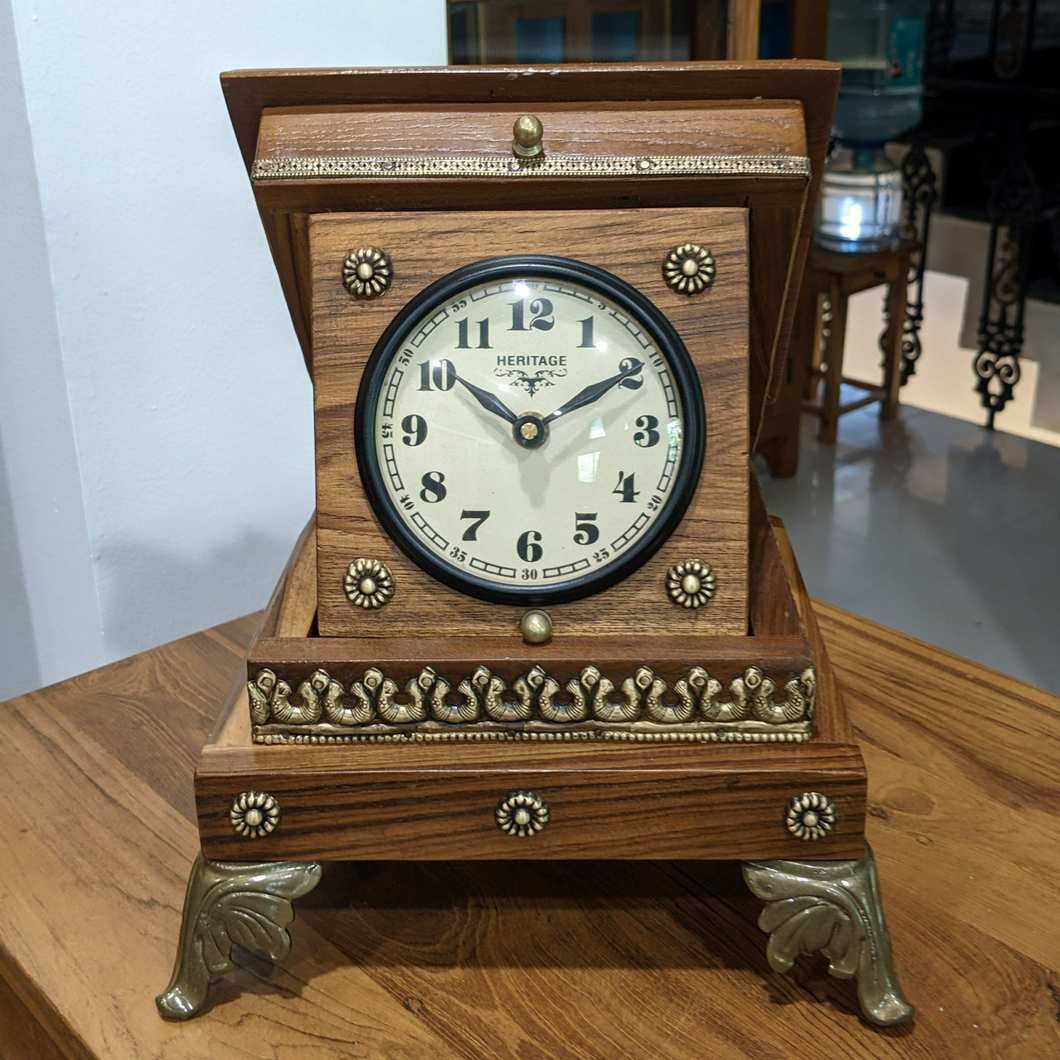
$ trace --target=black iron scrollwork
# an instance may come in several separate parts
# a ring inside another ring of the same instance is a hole
[[[1012,399],[1014,388],[1021,376],[1020,357],[1024,335],[1024,314],[1027,280],[1027,243],[1031,224],[1041,217],[1044,207],[1041,190],[1025,157],[1025,142],[1021,137],[992,186],[988,209],[991,224],[984,297],[978,330],[978,346],[973,364],[977,378],[976,389],[987,412],[987,429],[993,429],[995,416]]]
[[[902,225],[902,238],[919,240],[923,246],[911,259],[906,314],[903,326],[902,359],[900,385],[904,386],[916,370],[916,364],[922,352],[920,330],[923,320],[923,286],[927,243],[929,234],[931,213],[938,199],[937,178],[924,147],[923,139],[918,135],[914,140],[901,166],[904,198]],[[880,337],[881,347],[886,355],[887,328]],[[885,299],[885,318],[887,311]]]

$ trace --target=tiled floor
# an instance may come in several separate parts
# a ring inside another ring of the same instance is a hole
[[[804,420],[799,473],[789,480],[773,480],[760,462],[758,469],[770,511],[784,519],[811,595],[1060,694],[1060,449],[1002,432],[992,433],[963,421],[907,407],[896,422],[880,425],[874,405],[842,417],[836,446],[817,444],[814,421]]]

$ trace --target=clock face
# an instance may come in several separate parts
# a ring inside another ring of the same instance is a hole
[[[559,257],[513,256],[486,260],[453,272],[425,289],[399,312],[378,343],[366,367],[357,402],[355,436],[359,466],[369,500],[391,537],[410,558],[442,582],[478,598],[513,604],[557,603],[580,598],[614,584],[648,560],[677,525],[698,482],[705,440],[703,401],[696,372],[678,335],[660,311],[633,287],[597,267]]]

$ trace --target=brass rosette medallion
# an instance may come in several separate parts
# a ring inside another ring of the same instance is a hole
[[[520,837],[530,837],[541,831],[549,823],[550,811],[547,802],[535,793],[528,791],[516,791],[502,798],[495,809],[494,817],[499,828],[509,835]]]
[[[229,812],[229,818],[234,831],[248,839],[256,839],[270,834],[279,824],[281,813],[279,802],[272,796],[264,792],[249,791],[241,794],[234,799]]]
[[[349,566],[343,580],[344,593],[351,603],[366,610],[378,609],[385,605],[394,594],[394,586],[393,577],[388,567],[379,561],[365,558],[359,558]]]
[[[676,605],[689,609],[697,609],[705,604],[714,596],[716,589],[716,580],[710,565],[697,560],[690,559],[676,565],[668,571],[666,582],[667,593]]]
[[[833,802],[821,793],[809,792],[791,799],[785,812],[785,823],[788,830],[793,836],[804,841],[815,841],[822,838],[833,829],[836,819],[836,810]]]
[[[709,249],[697,244],[686,243],[673,249],[665,259],[662,269],[665,281],[674,290],[689,296],[697,295],[712,283],[716,275],[716,263]]]
[[[388,288],[393,277],[393,268],[391,260],[385,252],[373,247],[362,247],[350,253],[343,263],[342,274],[344,287],[354,298],[369,299],[382,295]]]

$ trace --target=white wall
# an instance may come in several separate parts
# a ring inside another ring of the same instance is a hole
[[[120,657],[262,606],[313,503],[311,392],[219,89],[217,73],[232,68],[445,63],[445,0],[399,0],[391,4],[197,0],[175,3],[0,0],[0,133],[3,137],[0,303],[0,449],[10,502],[0,473],[0,591],[18,629],[31,628],[34,659],[16,636],[0,640],[0,698]]]

